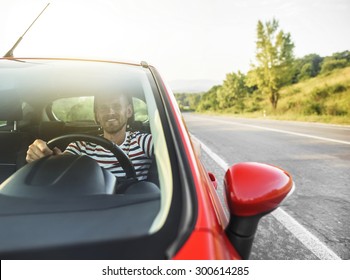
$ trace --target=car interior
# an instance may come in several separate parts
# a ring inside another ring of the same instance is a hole
[[[36,139],[41,139],[47,141],[63,135],[81,133],[95,136],[102,135],[102,131],[99,125],[91,118],[90,120],[78,119],[67,121],[58,118],[52,110],[54,101],[46,105],[38,111],[43,112],[43,117],[39,116],[35,111],[32,106],[25,102],[19,100],[12,100],[6,99],[0,106],[0,119],[3,123],[0,123],[0,184],[26,164],[25,158],[28,147]],[[148,117],[144,115],[142,120],[135,119],[135,115],[139,113],[134,109],[134,116],[130,118],[127,128],[128,131],[137,131],[150,133],[150,127]],[[149,181],[158,184],[157,172],[156,167],[155,160],[153,157],[152,164],[149,174]],[[65,141],[61,141],[57,147],[63,151],[71,141],[69,139]],[[142,100],[137,100],[138,103],[142,102],[146,106]],[[93,99],[93,97],[84,97]],[[70,100],[68,98],[63,100]]]

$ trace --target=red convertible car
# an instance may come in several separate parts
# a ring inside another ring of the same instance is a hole
[[[227,170],[224,185],[229,217],[225,214],[224,207],[217,194],[217,183],[215,177],[204,168],[197,153],[170,88],[166,85],[155,68],[145,62],[137,63],[127,63],[78,59],[0,58],[0,259],[248,259],[260,218],[277,208],[293,189],[292,177],[285,171],[267,164],[250,162],[236,164]],[[100,136],[101,132],[94,115],[94,98],[101,93],[125,92],[132,100],[133,114],[128,125],[128,130],[151,134],[153,141],[151,163],[143,180],[135,177],[135,167],[126,154],[116,145]],[[99,145],[113,153],[125,172],[127,180],[121,180],[90,157],[85,155],[50,155],[29,163],[25,162],[28,146],[36,139],[46,140],[49,147],[60,147],[63,151],[70,142],[83,141]]]

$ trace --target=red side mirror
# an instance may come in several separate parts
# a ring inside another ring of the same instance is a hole
[[[291,176],[285,171],[274,166],[258,163],[240,163],[233,166],[226,172],[225,179],[225,186],[226,196],[231,216],[229,224],[226,230],[227,235],[229,239],[243,259],[248,259],[250,254],[256,231],[260,218],[278,207],[283,200],[292,190],[294,185]]]
[[[240,163],[233,166],[226,172],[225,179],[226,196],[231,214],[237,216],[253,216],[269,212],[277,208],[282,201],[293,188],[293,182],[291,176],[285,171],[279,168],[265,164],[250,162],[245,163]]]

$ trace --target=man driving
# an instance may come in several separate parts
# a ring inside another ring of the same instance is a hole
[[[103,128],[103,137],[118,145],[130,159],[135,169],[138,180],[146,180],[151,161],[151,157],[153,152],[152,135],[147,133],[135,132],[127,131],[128,121],[134,115],[131,97],[126,94],[103,95],[95,96],[94,106],[95,120]],[[64,153],[68,153],[76,155],[86,155],[92,158],[98,162],[100,166],[106,169],[119,178],[125,177],[125,173],[120,164],[112,152],[99,145],[93,143],[82,141],[71,142],[63,152],[56,147],[52,151],[47,145],[45,141],[37,139],[29,146],[26,157],[27,162],[31,162],[48,155],[59,155]]]

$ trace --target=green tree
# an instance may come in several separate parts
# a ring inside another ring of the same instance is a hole
[[[350,51],[347,50],[342,52],[333,53],[332,56],[325,57],[321,66],[321,71],[320,71],[322,74],[325,73],[333,71],[333,70],[346,67],[350,65]]]
[[[196,108],[197,108],[201,98],[201,94],[195,93],[194,94],[190,94],[188,97],[188,102],[190,110],[196,110]]]
[[[314,77],[318,75],[321,69],[321,64],[323,60],[323,58],[317,54],[308,54],[302,58],[296,59],[294,62],[294,74],[292,79],[292,83],[296,83],[302,80],[303,80]]]
[[[244,98],[248,93],[248,89],[245,83],[246,76],[238,70],[238,73],[230,73],[226,75],[226,78],[223,83],[222,88],[217,91],[217,97],[220,109],[235,107],[240,111],[243,111],[244,107]]]
[[[276,109],[279,98],[279,91],[281,87],[290,83],[293,75],[292,67],[294,59],[293,51],[294,47],[294,44],[291,39],[290,33],[285,33],[281,30],[279,30],[279,24],[277,20],[273,19],[272,21],[268,21],[264,24],[260,21],[258,21],[257,28],[256,57],[257,65],[252,65],[252,71],[250,71],[250,77],[247,78],[248,85],[252,86],[256,85],[262,93],[267,94],[274,109]]]
[[[175,97],[179,106],[180,110],[185,111],[192,110],[190,111],[195,111],[197,108],[201,99],[201,94],[199,93],[175,93]]]
[[[323,62],[322,64],[321,71],[322,74],[325,73],[333,71],[333,70],[346,67],[348,64],[349,63],[345,60],[347,59],[335,59],[332,57],[326,57]]]
[[[337,52],[332,55],[333,58],[337,60],[340,60],[345,59],[347,62],[349,66],[350,62],[350,51],[348,50],[341,52]]]
[[[197,107],[196,111],[214,111],[218,110],[219,106],[217,98],[217,93],[222,87],[221,85],[217,85],[215,86],[214,86],[208,91],[202,95]]]

